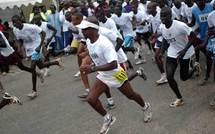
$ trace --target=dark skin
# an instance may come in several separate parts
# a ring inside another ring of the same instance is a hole
[[[92,43],[96,42],[99,36],[98,31],[98,30],[91,28],[85,28],[87,29],[82,29],[82,31],[83,35],[87,38],[90,38],[91,39],[91,43]],[[109,63],[99,66],[95,66],[95,70],[94,71],[107,71],[112,70],[116,68],[117,68],[117,61],[111,61],[113,62]],[[92,65],[83,65],[85,66],[80,66],[80,71],[82,71],[86,73],[90,73],[94,72],[91,69]],[[94,32],[90,34],[88,34],[92,31],[96,31],[98,32]]]
[[[199,0],[197,1],[196,2],[196,3],[200,10],[203,10],[205,7],[205,2],[206,4],[205,0]],[[192,15],[192,19],[191,23],[186,24],[190,27],[193,27],[195,24],[196,20],[193,14]]]
[[[161,20],[161,21],[165,26],[167,29],[171,27],[173,22],[172,18],[171,20],[172,16],[171,10],[161,10],[160,16]],[[189,36],[190,36],[189,42],[187,44],[184,49],[179,52],[178,53],[178,57],[176,58],[180,59],[184,59],[183,58],[187,51],[194,42],[195,37],[195,33],[193,32],[191,32]]]

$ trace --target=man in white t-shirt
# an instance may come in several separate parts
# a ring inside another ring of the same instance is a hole
[[[155,51],[155,60],[159,70],[161,74],[161,78],[155,82],[159,85],[160,84],[162,84],[167,83],[168,81],[166,77],[166,74],[164,69],[164,65],[163,58],[161,54],[160,48],[162,43],[162,37],[159,33],[159,27],[161,23],[160,16],[160,11],[157,10],[157,4],[154,2],[149,2],[147,6],[147,13],[149,14],[147,20],[150,23],[151,27],[152,34],[148,40],[150,41],[151,45],[154,45]]]
[[[115,122],[116,118],[108,113],[107,112],[103,107],[99,99],[100,95],[107,90],[108,90],[108,87],[115,87],[119,89],[122,93],[130,99],[135,101],[136,102],[141,106],[144,112],[144,121],[148,123],[151,119],[152,115],[150,108],[150,104],[149,103],[145,103],[142,98],[138,93],[134,92],[129,82],[125,71],[121,68],[120,67],[117,60],[117,54],[113,45],[110,40],[109,40],[104,36],[103,35],[99,35],[98,31],[99,27],[95,24],[90,22],[87,20],[83,20],[80,25],[77,26],[82,30],[83,35],[89,40],[86,41],[89,54],[91,58],[94,63],[94,65],[88,65],[82,66],[81,65],[80,70],[88,74],[88,73],[97,72],[97,74],[96,79],[91,89],[87,98],[88,103],[99,113],[104,117],[104,122],[100,131],[100,134],[104,134],[107,133],[111,125]]]
[[[166,70],[168,82],[170,87],[173,91],[176,94],[177,98],[174,102],[170,104],[170,107],[177,107],[183,105],[184,103],[182,96],[178,88],[178,86],[176,80],[174,79],[174,75],[177,68],[177,65],[180,64],[180,76],[181,80],[185,81],[191,77],[194,72],[198,69],[199,69],[199,65],[195,65],[190,72],[189,69],[190,57],[194,55],[195,52],[194,49],[193,45],[195,34],[190,27],[189,27],[184,23],[176,20],[172,20],[172,13],[171,8],[167,7],[165,7],[161,9],[160,17],[163,24],[160,25],[160,32],[162,33],[162,37],[169,43],[169,46],[167,50],[166,66]]]
[[[42,29],[42,32],[43,30],[46,34],[45,39],[44,41],[45,45],[43,48],[45,60],[43,61],[50,61],[49,57],[52,50],[52,46],[55,45],[55,38],[54,38],[57,32],[57,30],[51,25],[46,22],[43,22],[41,16],[37,15],[34,18],[34,23]],[[44,69],[44,76],[48,76],[49,74],[49,67],[45,68]]]
[[[33,98],[37,97],[38,93],[37,94],[36,83],[37,79],[36,72],[36,67],[37,65],[40,69],[54,65],[56,65],[60,67],[61,68],[63,68],[63,66],[61,62],[61,59],[59,58],[52,62],[43,62],[42,60],[43,56],[41,50],[41,49],[43,46],[45,38],[45,33],[41,28],[36,25],[23,23],[18,15],[16,15],[12,17],[12,21],[14,26],[14,33],[17,39],[17,41],[22,40],[23,42],[22,46],[23,45],[25,49],[27,57],[31,57],[31,61],[32,77],[33,88],[32,89],[32,93],[28,94],[28,97]]]

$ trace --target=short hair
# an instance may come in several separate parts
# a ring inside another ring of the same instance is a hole
[[[172,11],[171,8],[166,6],[167,7],[163,7],[161,10],[161,12],[164,12],[172,15]]]
[[[12,15],[12,20],[20,20],[21,22],[21,17],[18,15],[14,15],[13,17]]]

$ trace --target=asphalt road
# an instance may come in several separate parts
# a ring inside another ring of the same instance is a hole
[[[15,105],[7,106],[0,111],[0,134],[98,134],[103,121],[103,118],[92,109],[87,103],[80,100],[76,95],[83,93],[84,89],[81,81],[73,78],[73,76],[76,72],[78,70],[76,58],[75,56],[62,57],[65,64],[65,70],[61,71],[56,67],[51,67],[51,76],[47,77],[44,84],[38,83],[39,94],[38,98],[31,100],[26,96],[31,90],[31,75],[25,72],[22,72],[16,69],[16,73],[10,74],[6,76],[1,76],[1,80],[3,83],[5,88],[12,94],[19,96],[23,102],[22,106]],[[143,123],[143,114],[139,106],[125,97],[116,89],[111,89],[112,94],[117,107],[109,112],[117,117],[115,124],[110,128],[109,134],[214,134],[215,130],[215,108],[210,106],[209,103],[215,94],[215,88],[212,80],[205,86],[199,86],[197,85],[199,78],[193,78],[185,82],[180,81],[178,70],[177,70],[175,78],[176,78],[185,101],[185,105],[178,108],[170,108],[169,105],[175,98],[167,83],[166,85],[156,86],[155,81],[160,78],[160,75],[156,65],[151,59],[151,57],[147,55],[147,63],[142,65],[147,73],[148,80],[144,82],[141,78],[137,78],[131,82],[133,88],[143,96],[145,100],[151,102],[153,113],[153,118],[152,122],[147,124]],[[101,99],[104,105],[107,103],[104,95]],[[91,83],[92,83],[96,75],[91,75],[90,78]]]

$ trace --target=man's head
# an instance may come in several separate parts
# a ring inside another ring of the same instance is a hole
[[[161,9],[160,16],[161,22],[165,25],[167,25],[171,23],[172,21],[172,11],[170,7],[164,7]]]
[[[99,24],[97,18],[93,16],[91,16],[81,22],[81,24],[77,26],[78,28],[82,29],[82,32],[85,38],[87,38],[91,39],[96,37],[94,36],[98,34]]]
[[[107,19],[105,15],[105,11],[101,8],[99,9],[97,9],[95,13],[96,18],[101,22],[105,23]]]
[[[55,5],[51,4],[49,7],[49,8],[53,14],[54,13],[56,12],[56,8]]]
[[[33,19],[33,21],[36,25],[40,26],[41,25],[42,17],[39,15],[35,15]]]
[[[39,6],[34,6],[32,10],[33,13],[35,14],[39,14],[40,12],[40,10]]]
[[[181,1],[179,0],[174,0],[174,4],[177,9],[180,9],[181,7]]]
[[[122,6],[117,6],[114,8],[114,12],[117,16],[121,16],[122,12]]]
[[[11,20],[12,20],[13,26],[21,30],[23,28],[23,24],[20,16],[16,15],[14,15]]]
[[[204,0],[195,0],[195,2],[199,8],[199,9],[203,10],[205,7],[206,1]]]
[[[135,13],[133,14],[137,14],[138,10],[138,2],[136,1],[132,1],[131,3],[132,11]]]
[[[156,13],[157,3],[155,2],[150,2],[147,6],[147,13],[151,15],[154,15]]]
[[[72,20],[71,18],[73,25],[79,25],[83,19],[83,14],[81,12],[77,12],[73,14],[72,15]]]

